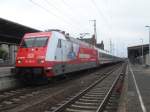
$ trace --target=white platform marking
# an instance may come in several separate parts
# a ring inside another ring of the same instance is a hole
[[[141,94],[138,87],[135,77],[135,76],[131,67],[132,66],[129,67],[132,74],[133,79],[135,84],[136,89],[139,99],[141,106],[143,112],[147,112],[146,107],[145,109],[144,103],[142,99]]]

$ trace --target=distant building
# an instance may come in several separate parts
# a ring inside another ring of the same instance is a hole
[[[102,40],[101,43],[97,43],[96,46],[101,49],[104,50],[104,44]]]

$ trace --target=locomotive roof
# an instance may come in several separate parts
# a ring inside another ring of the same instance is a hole
[[[69,37],[69,40],[75,43],[83,45],[90,48],[92,48],[94,47],[90,44],[77,39],[72,37]]]
[[[94,48],[100,52],[106,54],[111,55],[111,54],[104,50],[98,48],[93,45],[80,40],[76,38],[70,36],[63,33],[63,31],[59,30],[50,30],[53,31],[58,32],[63,34],[67,40],[68,40],[75,43],[82,45],[86,46],[84,47]]]
[[[102,53],[109,55],[111,55],[111,54],[104,50],[100,49],[93,45],[85,42],[73,37],[69,36],[65,34],[59,30],[49,30],[51,31],[43,32],[37,32],[36,34],[40,35],[38,34],[43,35],[45,34],[48,35],[52,32],[58,32],[64,35],[65,38],[60,38],[63,39],[76,43],[77,44],[78,44],[82,45],[86,47],[93,48],[97,50]],[[35,33],[28,33],[25,35],[34,35],[35,37]]]

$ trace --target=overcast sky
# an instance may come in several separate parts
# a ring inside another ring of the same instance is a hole
[[[97,22],[97,34],[98,42],[104,41],[105,47],[106,50],[110,50],[110,40],[112,41],[113,49],[113,54],[121,56],[125,56],[127,55],[126,51],[126,47],[134,45],[142,44],[140,38],[143,38],[144,43],[148,43],[148,30],[144,25],[150,25],[150,0],[0,0],[0,17],[22,24],[27,26],[41,30],[52,29],[60,29],[64,30],[68,32],[73,36],[77,36],[81,33],[88,32],[92,34],[93,32],[93,23],[89,21],[95,19]]]

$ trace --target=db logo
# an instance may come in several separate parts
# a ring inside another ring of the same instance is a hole
[[[34,54],[28,54],[28,56],[26,57],[30,58],[34,58]]]

